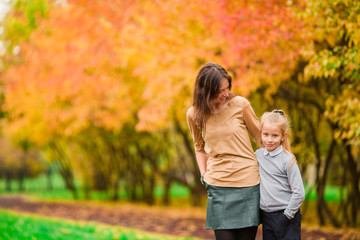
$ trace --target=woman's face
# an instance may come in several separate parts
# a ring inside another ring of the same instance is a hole
[[[229,82],[225,77],[221,82],[219,91],[218,92],[213,101],[214,104],[223,104],[226,100],[228,96],[229,98]]]

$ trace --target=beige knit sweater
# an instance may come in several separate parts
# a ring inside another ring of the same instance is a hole
[[[201,132],[199,126],[195,123],[194,106],[187,111],[187,120],[190,131],[194,141],[195,151],[205,153],[208,155],[206,170],[204,177],[205,182],[211,185],[226,187],[243,187],[252,186],[259,184],[260,180],[257,161],[254,154],[248,132],[249,131],[253,138],[257,140],[260,134],[260,126],[259,121],[254,112],[248,100],[240,96],[236,96],[229,100],[228,105],[223,111],[211,115],[206,124],[205,129]]]

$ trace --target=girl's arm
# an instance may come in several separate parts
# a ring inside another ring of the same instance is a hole
[[[305,197],[305,192],[303,183],[299,168],[297,163],[295,159],[293,159],[292,158],[290,167],[288,167],[288,180],[292,191],[292,195],[288,205],[284,213],[289,219],[292,219],[300,207]]]

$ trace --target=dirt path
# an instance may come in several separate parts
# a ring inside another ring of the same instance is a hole
[[[60,202],[51,202],[27,200],[25,197],[0,197],[0,208],[52,217],[76,220],[91,221],[112,225],[135,228],[141,230],[179,236],[185,236],[200,237],[206,239],[214,239],[212,231],[204,230],[205,222],[205,213],[203,210],[188,208],[176,208],[154,207],[142,206],[127,203],[123,204],[118,203],[114,204],[86,203]],[[360,233],[329,230],[321,230],[316,228],[302,227],[302,239],[311,240],[317,240],[321,239],[332,240],[338,239],[347,240],[360,240]],[[261,231],[258,230],[257,240],[262,240]]]

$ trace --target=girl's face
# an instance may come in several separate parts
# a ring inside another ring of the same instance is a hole
[[[221,82],[220,88],[218,92],[216,97],[214,98],[213,103],[216,104],[223,104],[226,100],[228,96],[229,98],[229,82],[225,77]]]
[[[279,147],[286,136],[286,133],[282,134],[281,127],[275,124],[265,122],[262,127],[261,138],[264,145],[268,152],[270,152],[274,150]]]

